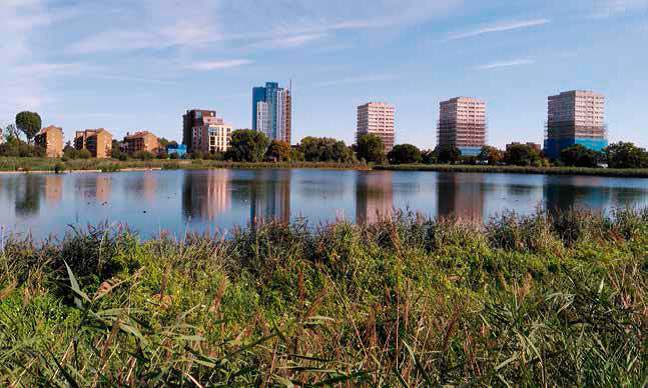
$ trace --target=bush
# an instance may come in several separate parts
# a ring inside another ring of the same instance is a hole
[[[133,157],[136,159],[142,160],[146,161],[151,160],[155,157],[154,156],[151,152],[145,151],[139,151],[135,153],[134,153]]]
[[[370,163],[383,163],[385,160],[385,147],[383,142],[381,138],[376,135],[372,134],[367,134],[360,137],[357,142],[356,149],[357,159],[363,159]]]
[[[176,152],[169,154],[169,158],[172,160],[176,160],[180,159],[178,153],[174,153]]]
[[[86,149],[82,149],[77,151],[77,158],[80,159],[88,159],[92,158],[92,155],[90,151]]]
[[[387,157],[391,164],[409,164],[420,163],[422,159],[422,155],[420,150],[416,146],[409,144],[401,144],[395,146],[389,153]]]

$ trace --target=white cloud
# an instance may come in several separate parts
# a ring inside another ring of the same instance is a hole
[[[594,18],[606,18],[637,11],[648,10],[648,0],[596,0],[594,3],[594,10],[590,16]]]
[[[473,30],[449,34],[447,40],[455,40],[469,38],[491,33],[510,31],[546,25],[552,21],[548,19],[533,19],[531,20],[513,21],[501,22],[481,27]]]
[[[78,54],[117,50],[165,49],[171,47],[201,48],[218,43],[233,42],[240,47],[255,47],[266,41],[271,49],[298,47],[317,40],[334,31],[383,28],[402,26],[426,21],[435,16],[446,14],[449,10],[461,4],[464,0],[330,0],[326,2],[305,4],[298,2],[292,4],[270,0],[193,0],[190,7],[179,10],[178,0],[146,0],[132,7],[119,23],[110,23],[113,27],[84,38],[68,47],[68,52]]]
[[[196,62],[188,65],[187,68],[194,70],[204,71],[219,70],[233,68],[251,64],[252,61],[244,59],[238,59],[236,60],[214,61],[200,62]]]
[[[360,76],[356,77],[344,78],[335,80],[320,82],[313,84],[314,87],[329,87],[343,85],[347,84],[368,83],[383,81],[390,81],[398,79],[398,76],[394,74],[380,74],[378,75]]]
[[[487,70],[503,68],[519,66],[535,64],[535,60],[531,59],[514,59],[516,60],[502,61],[494,62],[482,65],[476,66],[475,69],[480,70]]]

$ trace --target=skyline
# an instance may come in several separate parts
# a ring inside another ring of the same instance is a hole
[[[503,0],[493,4],[471,4],[469,0],[417,1],[382,0],[377,2],[359,1],[349,4],[340,0],[306,7],[299,4],[276,6],[264,1],[196,1],[191,8],[178,13],[179,2],[146,0],[133,5],[124,0],[87,4],[74,0],[4,0],[0,13],[9,22],[0,27],[3,35],[16,37],[2,44],[6,59],[1,65],[0,86],[7,96],[0,101],[0,124],[8,125],[20,110],[40,111],[44,125],[62,126],[68,140],[76,130],[105,127],[119,139],[128,132],[147,130],[180,142],[183,112],[195,108],[213,109],[236,128],[249,128],[251,88],[270,80],[285,84],[293,80],[293,143],[306,136],[336,137],[352,145],[355,134],[356,107],[368,101],[386,101],[396,107],[396,141],[431,149],[435,144],[439,102],[461,94],[486,100],[488,113],[488,143],[500,147],[514,141],[542,143],[548,96],[572,89],[593,90],[607,95],[606,116],[610,142],[624,140],[648,147],[648,114],[642,107],[648,83],[642,64],[648,59],[647,50],[640,50],[648,33],[648,0],[575,0],[568,5],[552,0],[541,3]],[[107,27],[96,26],[98,16]]]

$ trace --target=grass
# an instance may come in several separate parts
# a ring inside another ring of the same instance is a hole
[[[201,160],[160,160],[156,159],[147,161],[135,160],[122,161],[111,159],[103,159],[69,160],[63,163],[60,159],[46,158],[14,158],[0,157],[0,171],[56,171],[60,172],[69,171],[98,170],[106,172],[114,172],[126,169],[140,168],[181,169],[201,169],[224,168],[249,169],[272,168],[306,168],[376,170],[460,172],[537,174],[552,175],[577,175],[648,178],[648,169],[616,169],[594,168],[556,167],[536,167],[469,165],[424,165],[420,164],[398,165],[369,165],[357,163],[311,162],[263,162],[255,163]]]
[[[534,174],[551,175],[577,175],[598,176],[627,177],[648,178],[648,169],[622,169],[600,168],[560,167],[539,167],[505,166],[473,165],[435,165],[413,164],[405,165],[384,165],[374,166],[373,169],[378,170],[411,171],[428,171],[451,172],[500,173]]]
[[[394,386],[412,387],[437,385],[522,386],[645,386],[648,381],[648,298],[648,210],[627,210],[607,216],[585,212],[541,213],[526,218],[509,213],[484,225],[461,224],[451,220],[431,220],[404,212],[373,225],[355,225],[342,222],[315,228],[304,224],[262,223],[224,235],[205,236],[187,235],[179,241],[168,236],[146,241],[126,229],[108,225],[71,230],[63,240],[38,242],[3,238],[0,247],[0,386],[116,386],[120,385],[253,386]]]

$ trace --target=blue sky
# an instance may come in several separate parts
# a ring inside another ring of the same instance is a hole
[[[500,146],[512,141],[542,141],[547,96],[569,89],[592,89],[606,94],[610,141],[626,140],[648,147],[648,0],[286,0],[102,0],[0,0],[0,31],[2,35],[0,69],[0,126],[10,123],[18,110],[40,111],[44,123],[62,126],[69,139],[77,129],[104,127],[120,138],[128,131],[149,130],[171,139],[181,139],[181,113],[190,108],[214,109],[237,129],[251,127],[251,88],[271,80],[286,84],[292,79],[294,100],[294,142],[305,136],[331,136],[351,142],[355,134],[355,106],[371,100],[388,101],[396,106],[397,143],[412,143],[424,148],[434,147],[439,101],[460,95],[480,97],[488,101],[489,143]]]

